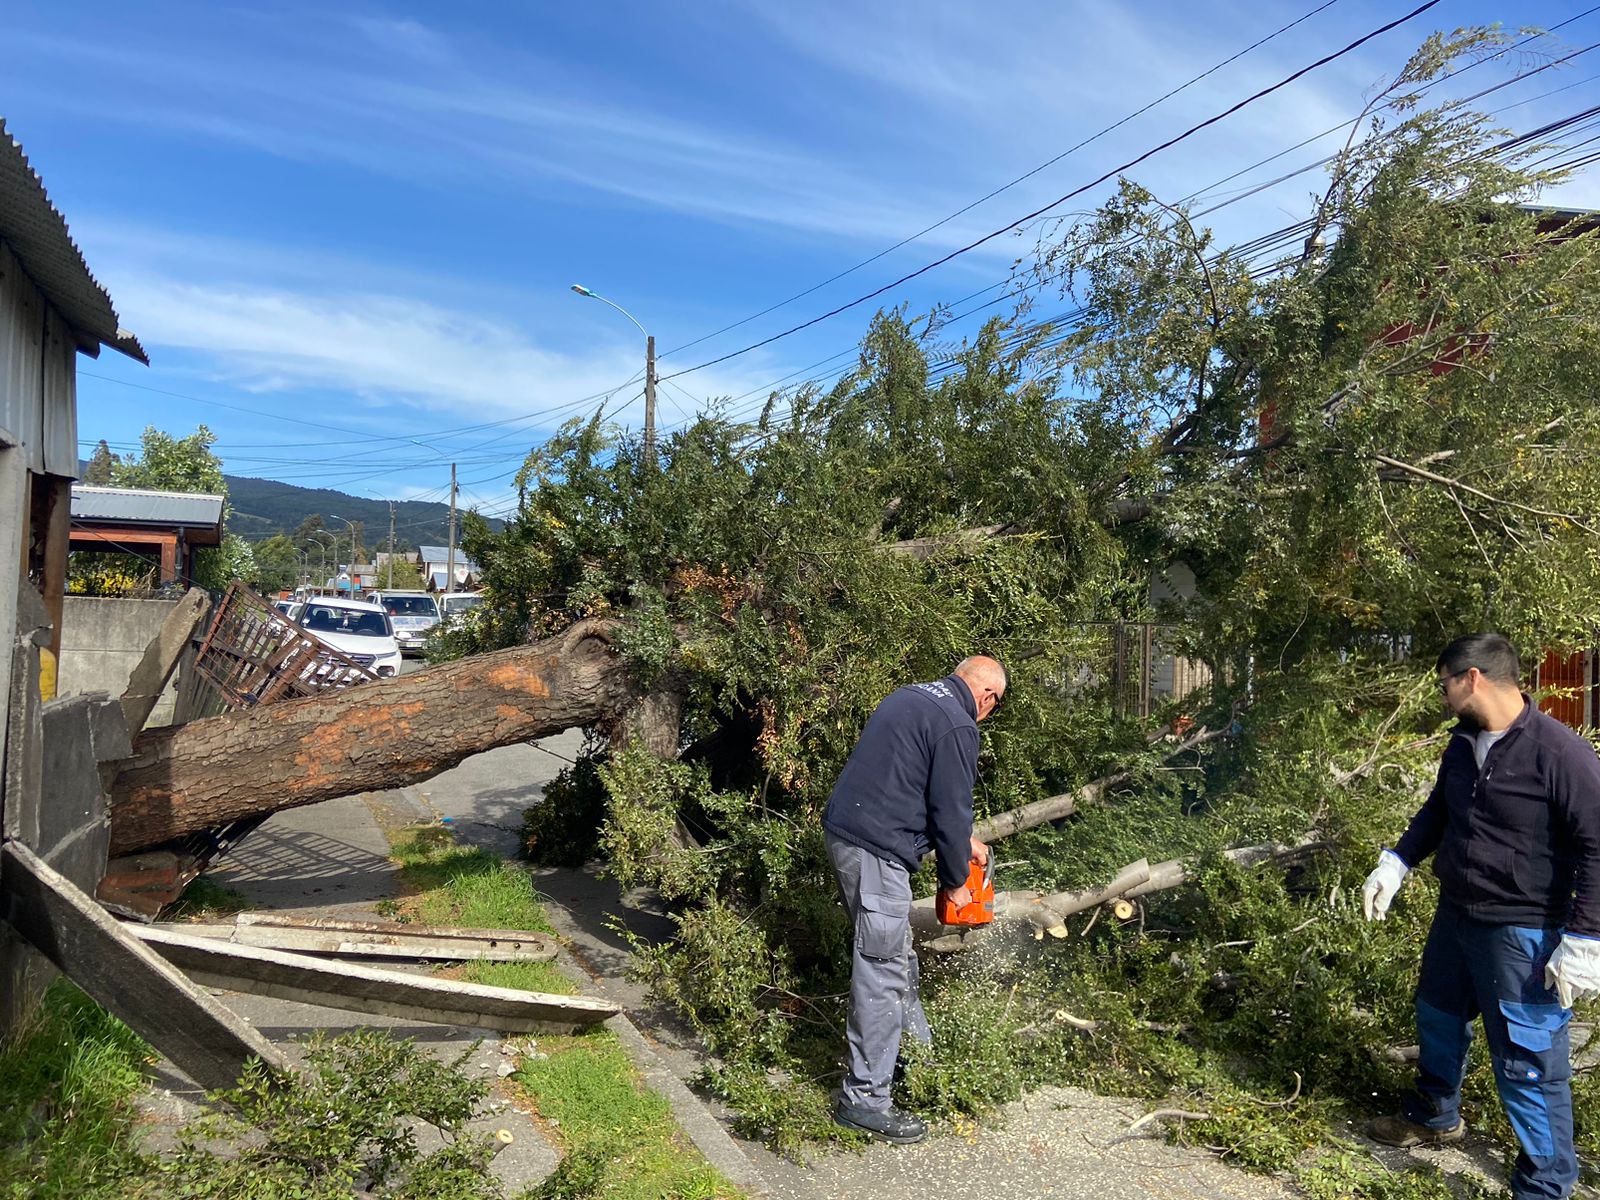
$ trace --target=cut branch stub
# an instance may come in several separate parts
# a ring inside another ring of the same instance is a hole
[[[122,854],[232,821],[370,790],[394,789],[427,779],[478,752],[586,725],[609,722],[639,699],[625,662],[613,650],[614,623],[588,619],[542,642],[432,667],[418,673],[319,696],[248,709],[182,725],[148,731],[136,740],[133,759],[114,781],[111,797],[111,854]]]

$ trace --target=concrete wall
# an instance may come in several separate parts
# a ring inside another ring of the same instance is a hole
[[[177,601],[67,596],[65,604],[61,661],[59,667],[59,695],[66,696],[98,691],[121,697],[131,674]],[[146,725],[157,726],[171,724],[176,700],[176,671]]]

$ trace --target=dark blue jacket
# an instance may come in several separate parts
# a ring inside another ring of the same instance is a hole
[[[1524,697],[1524,709],[1490,750],[1480,772],[1473,750],[1478,725],[1463,717],[1445,749],[1435,787],[1394,850],[1410,866],[1437,850],[1434,867],[1443,895],[1476,919],[1496,924],[1564,928],[1586,936],[1600,937],[1600,761],[1591,745]]]
[[[939,681],[909,685],[895,690],[877,706],[836,782],[822,820],[826,833],[916,871],[930,847],[935,851],[940,885],[954,888],[967,882],[975,782],[979,742],[974,699],[966,684],[954,674]]]

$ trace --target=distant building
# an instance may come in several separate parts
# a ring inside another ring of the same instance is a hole
[[[450,555],[447,546],[419,546],[415,559],[425,579],[428,590],[436,592],[465,590],[476,586],[480,571],[478,565],[473,563],[458,546],[454,554],[455,579],[452,584],[447,578]]]
[[[72,485],[70,542],[74,549],[124,552],[158,559],[160,584],[179,582],[187,587],[193,575],[193,551],[199,547],[215,547],[222,543],[225,499],[222,495]]]

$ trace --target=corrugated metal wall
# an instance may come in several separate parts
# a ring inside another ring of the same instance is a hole
[[[5,242],[0,242],[0,425],[18,438],[23,448],[28,471],[74,478],[78,472],[75,401],[75,342],[63,318],[47,305]]]

